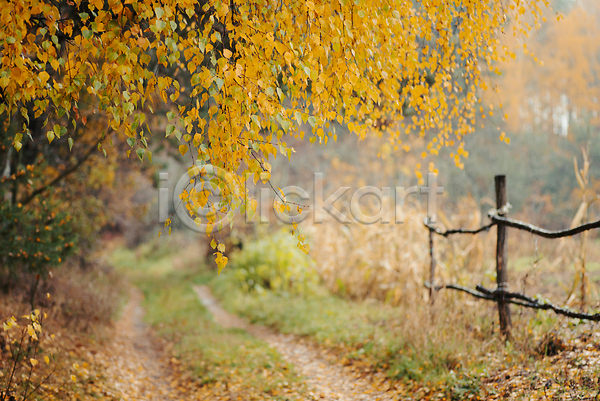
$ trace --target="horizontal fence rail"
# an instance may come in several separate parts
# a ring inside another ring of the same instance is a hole
[[[529,308],[545,310],[552,310],[556,313],[567,317],[593,321],[600,321],[600,313],[592,314],[582,313],[559,307],[550,302],[537,300],[520,293],[516,293],[502,290],[490,290],[478,284],[475,290],[470,288],[454,284],[446,284],[444,285],[435,286],[436,291],[443,289],[451,289],[464,292],[478,298],[497,302],[500,299],[505,302]],[[431,283],[426,283],[427,288],[431,287]]]
[[[530,232],[531,233],[544,238],[553,239],[573,236],[586,231],[600,228],[600,220],[584,224],[571,229],[555,231],[551,231],[540,228],[527,223],[495,215],[491,215],[490,217],[493,223],[497,225],[501,224],[502,225]]]
[[[490,215],[492,222],[477,229],[465,229],[461,228],[457,229],[452,229],[443,231],[430,224],[424,223],[425,226],[436,234],[445,237],[455,234],[477,234],[485,231],[489,231],[492,226],[499,225],[503,225],[529,232],[535,235],[545,238],[554,239],[572,236],[594,229],[600,228],[600,220],[584,224],[571,229],[553,231],[544,229],[524,222],[499,216],[491,212]]]
[[[474,230],[466,229],[457,229],[442,231],[429,224],[425,223],[425,226],[436,234],[445,237],[455,234],[470,234],[474,235],[484,231],[489,231],[490,228],[497,224],[493,222],[487,225],[486,225]]]

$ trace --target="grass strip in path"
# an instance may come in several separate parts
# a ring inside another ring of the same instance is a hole
[[[237,328],[225,328],[214,322],[212,316],[200,302],[193,291],[192,285],[205,282],[208,276],[203,276],[197,269],[183,268],[175,270],[170,266],[172,257],[169,253],[153,258],[152,254],[135,256],[134,251],[120,250],[114,261],[119,263],[119,267],[144,294],[143,306],[146,312],[145,320],[164,341],[165,350],[174,357],[169,361],[175,373],[172,379],[176,388],[193,399],[224,400],[305,400],[303,383],[292,367],[273,349],[264,342]]]
[[[392,400],[392,394],[376,388],[370,381],[353,375],[331,359],[325,357],[326,353],[312,345],[304,342],[296,336],[279,334],[263,326],[251,325],[234,315],[230,314],[221,308],[211,293],[208,286],[195,286],[194,288],[198,297],[214,316],[216,321],[226,327],[234,327],[246,330],[254,336],[265,341],[281,354],[301,372],[310,388],[309,394],[312,399],[340,400],[349,401],[363,401]]]

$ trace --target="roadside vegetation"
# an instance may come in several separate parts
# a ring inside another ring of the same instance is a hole
[[[117,400],[119,396],[112,383],[106,381],[107,360],[99,355],[105,343],[110,339],[113,321],[117,319],[127,296],[126,286],[121,276],[106,264],[96,264],[93,269],[84,271],[68,263],[41,284],[34,295],[34,310],[30,309],[31,290],[21,277],[21,291],[15,290],[8,296],[0,297],[0,316],[10,316],[2,322],[0,334],[0,401],[37,399],[56,400],[78,399],[85,400],[98,399]]]
[[[277,253],[285,231],[271,237],[252,242],[231,257],[231,269],[227,269],[210,282],[214,292],[225,308],[246,318],[252,322],[268,326],[284,333],[290,333],[307,338],[325,348],[335,350],[341,363],[354,366],[365,373],[383,372],[397,391],[406,395],[420,394],[424,396],[442,395],[458,399],[469,396],[492,397],[525,397],[531,393],[542,397],[549,394],[594,395],[599,388],[598,377],[600,366],[592,364],[600,358],[600,337],[597,333],[597,325],[558,318],[547,312],[533,312],[513,309],[514,334],[508,343],[504,344],[496,326],[496,309],[493,303],[475,302],[459,294],[440,293],[433,307],[425,300],[393,306],[373,299],[352,300],[330,293],[324,285],[308,285],[298,278],[316,274],[315,264],[301,252]],[[271,257],[257,259],[258,252]],[[267,285],[287,280],[287,284]],[[582,364],[586,354],[591,358]],[[304,286],[290,291],[295,286]]]

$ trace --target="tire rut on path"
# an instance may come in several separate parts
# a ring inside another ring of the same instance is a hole
[[[144,312],[141,303],[143,296],[138,288],[131,288],[129,301],[116,325],[114,338],[105,351],[101,361],[113,386],[115,391],[121,399],[132,400],[170,401],[184,398],[173,389],[167,379],[170,372],[166,362],[162,359],[163,353],[148,328],[143,321]]]
[[[287,362],[295,366],[296,370],[305,378],[313,399],[318,399],[346,401],[360,401],[393,400],[392,396],[375,388],[367,379],[356,377],[334,361],[323,357],[323,352],[313,345],[304,343],[297,336],[279,333],[260,325],[250,324],[238,317],[225,311],[212,295],[209,286],[195,286],[194,290],[202,303],[213,315],[216,322],[227,328],[239,328],[244,329],[254,336],[266,342],[280,353]]]

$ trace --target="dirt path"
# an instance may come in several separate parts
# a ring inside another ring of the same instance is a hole
[[[323,357],[323,352],[313,345],[304,343],[297,336],[280,334],[262,326],[250,324],[236,316],[229,313],[222,309],[207,286],[195,286],[194,289],[200,300],[213,315],[216,322],[225,327],[245,329],[254,336],[263,340],[275,349],[305,377],[314,399],[318,399],[346,401],[359,401],[392,400],[392,396],[374,388],[368,380],[356,377],[352,373],[329,358]]]
[[[106,375],[114,390],[118,399],[131,400],[173,400],[182,399],[170,385],[168,381],[169,368],[163,359],[162,351],[143,321],[144,312],[141,306],[143,297],[138,288],[132,288],[129,301],[115,327],[115,335],[113,340],[99,357],[103,360],[100,361],[105,367]]]

